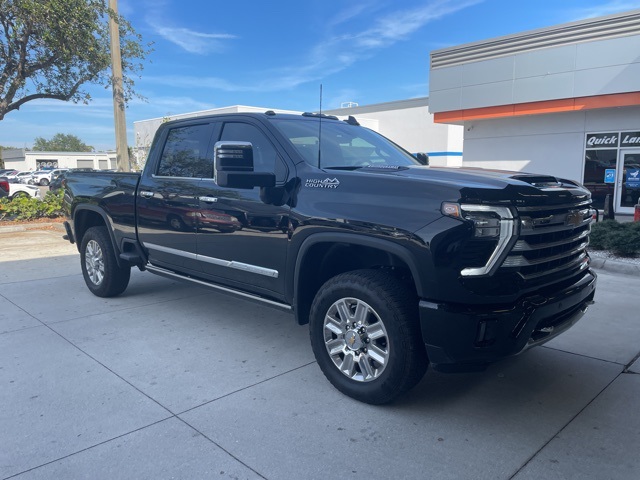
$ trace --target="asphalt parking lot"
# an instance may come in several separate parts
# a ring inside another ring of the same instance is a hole
[[[640,289],[640,277],[601,271],[595,305],[573,329],[546,345],[495,365],[483,373],[445,375],[429,371],[421,383],[404,398],[383,408],[361,404],[337,392],[325,379],[314,361],[306,328],[295,325],[290,315],[134,270],[129,288],[120,298],[102,299],[91,295],[83,283],[76,248],[63,241],[59,229],[0,233],[0,478],[38,479],[225,478],[309,479],[357,478],[474,479],[640,479],[640,319],[637,308]]]

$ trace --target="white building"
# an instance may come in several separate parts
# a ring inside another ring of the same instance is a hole
[[[22,171],[38,170],[42,168],[90,168],[103,170],[116,168],[116,152],[49,152],[29,151],[22,149],[4,149],[2,152],[2,159],[6,168]]]
[[[613,194],[616,213],[631,213],[640,193],[640,10],[590,19],[439,50],[431,52],[430,85],[430,109],[436,122],[464,126],[464,166],[485,167],[546,173],[583,182],[593,193],[596,206],[601,209],[606,193]]]
[[[344,108],[322,111],[326,114],[338,116],[342,120],[350,115],[355,116],[360,124],[382,134],[413,153],[424,152],[429,154],[431,165],[460,165],[462,160],[462,147],[463,135],[461,126],[434,123],[433,116],[428,110],[428,97],[390,102],[364,106],[351,106]],[[246,112],[263,112],[270,110],[280,113],[300,114],[303,112],[237,105],[233,106],[135,122],[134,127],[137,160],[139,164],[143,164],[156,131],[162,123],[170,120],[216,114]]]
[[[434,123],[434,116],[429,111],[429,97],[418,98],[361,106],[354,106],[326,111],[322,113],[344,117],[351,115],[357,118],[360,123],[380,133],[412,153],[423,152],[429,154],[430,165],[443,166],[459,166],[462,162],[463,130],[460,126]]]

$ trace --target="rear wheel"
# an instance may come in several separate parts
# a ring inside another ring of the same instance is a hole
[[[42,186],[48,186],[50,182],[49,181],[47,178],[43,178],[39,181],[39,185]]]
[[[341,392],[355,399],[372,404],[388,403],[417,384],[427,370],[428,362],[418,323],[417,299],[411,288],[390,273],[374,270],[360,270],[339,275],[326,282],[314,299],[310,316],[310,336],[315,357],[326,378]]]
[[[106,227],[91,227],[84,234],[81,245],[81,265],[84,279],[87,286],[94,295],[101,297],[110,297],[119,295],[126,290],[130,279],[130,267],[120,267],[117,262],[114,250]]]

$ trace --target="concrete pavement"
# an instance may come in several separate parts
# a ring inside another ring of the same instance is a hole
[[[640,417],[637,413],[640,394],[640,321],[636,310],[640,278],[601,271],[595,305],[576,326],[547,345],[494,365],[482,373],[448,375],[429,371],[421,383],[403,399],[383,408],[364,405],[339,394],[325,379],[314,361],[306,328],[297,326],[287,314],[134,270],[129,289],[120,297],[104,300],[91,295],[83,283],[76,248],[62,241],[59,231],[0,233],[0,478],[38,479],[61,478],[265,478],[269,479],[348,478],[501,479],[640,479]]]

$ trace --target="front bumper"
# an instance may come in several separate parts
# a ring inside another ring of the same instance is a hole
[[[420,301],[419,305],[421,329],[431,365],[436,371],[469,371],[484,368],[487,364],[508,356],[515,355],[533,346],[543,344],[568,329],[582,317],[593,300],[597,281],[595,273],[590,271],[579,280],[573,284],[551,294],[529,296],[510,306],[475,306],[433,303],[425,300]]]

